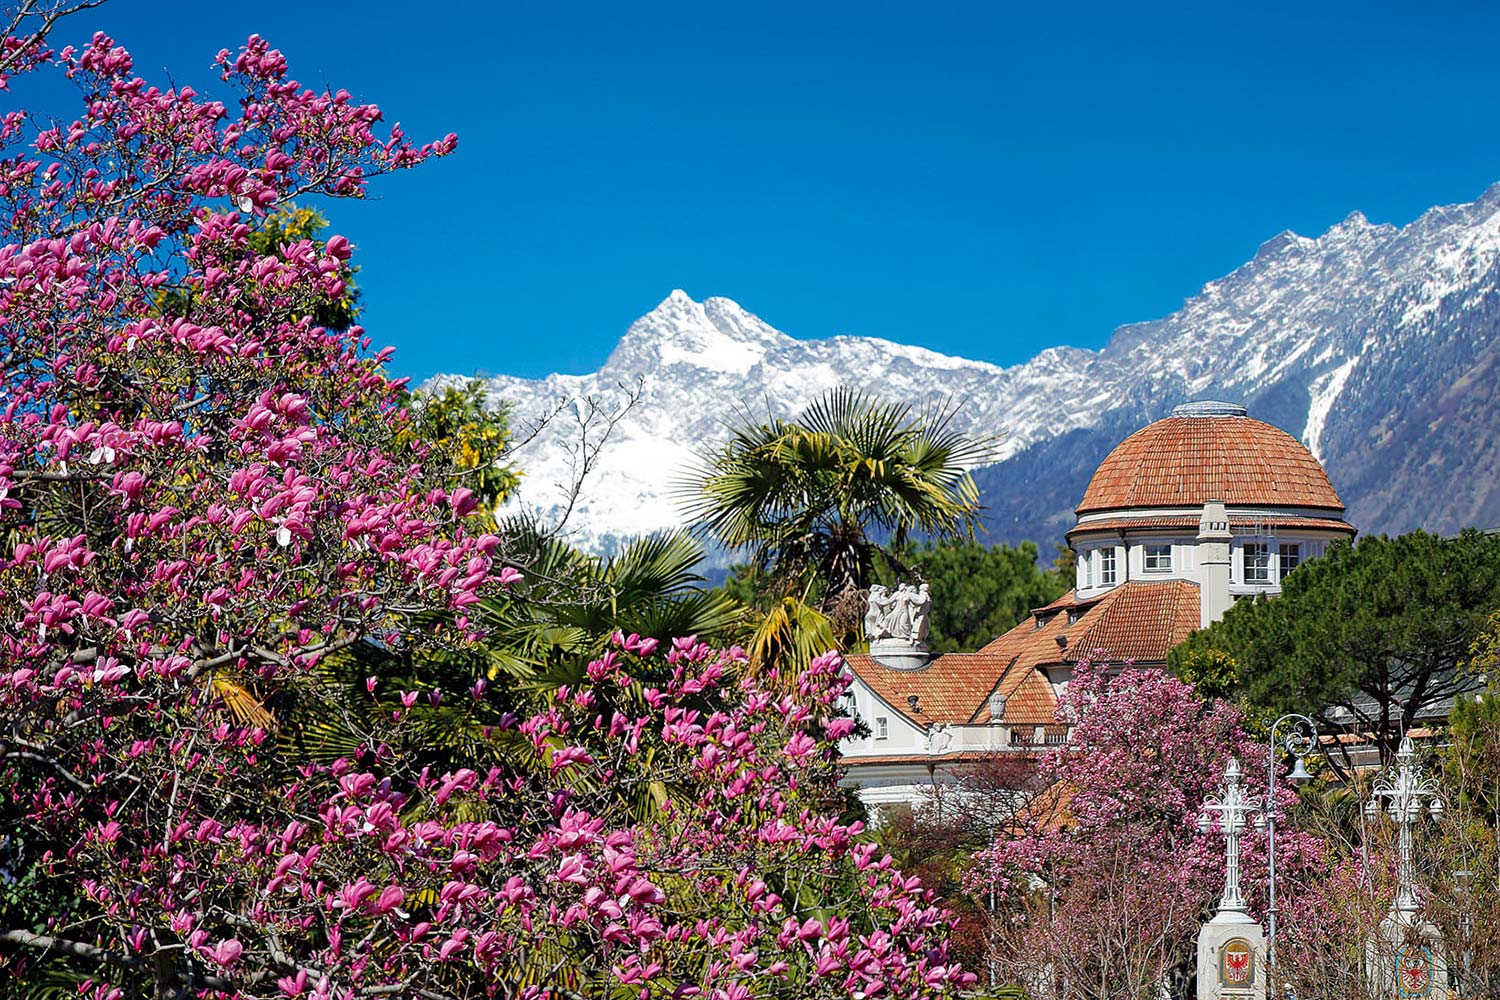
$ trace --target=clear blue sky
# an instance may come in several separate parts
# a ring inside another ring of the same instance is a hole
[[[136,54],[138,71],[213,92],[212,54],[258,31],[287,54],[297,79],[349,89],[425,140],[456,130],[461,142],[454,157],[375,184],[370,204],[326,206],[338,230],[357,242],[371,336],[397,346],[396,369],[419,378],[437,371],[538,374],[596,369],[627,325],[673,289],[730,297],[796,337],[871,334],[1009,365],[1055,343],[1099,347],[1117,324],[1163,316],[1283,228],[1314,236],[1357,208],[1376,221],[1407,223],[1429,205],[1471,200],[1499,176],[1500,4],[1040,4],[405,2],[255,4],[114,0],[59,27],[58,42],[80,39],[101,25]]]

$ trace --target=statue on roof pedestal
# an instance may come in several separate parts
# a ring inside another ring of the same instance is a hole
[[[924,644],[929,632],[930,624],[930,610],[931,600],[928,583],[924,582],[919,585],[916,593],[911,602],[911,626],[910,635],[913,641],[919,644]]]
[[[909,669],[924,665],[929,657],[925,641],[929,632],[931,599],[928,584],[922,583],[918,586],[900,584],[893,589],[878,584],[872,585],[869,592],[864,623],[866,637],[869,641],[871,655],[888,666]]]
[[[871,642],[892,639],[918,644],[924,643],[929,631],[931,598],[928,584],[924,582],[915,587],[909,584],[900,584],[893,590],[877,583],[870,587],[864,624],[866,636]]]
[[[890,616],[893,603],[892,594],[885,586],[873,583],[869,589],[867,600],[867,609],[864,619],[864,627],[866,638],[872,641],[890,635],[886,623]]]
[[[926,752],[930,755],[941,755],[947,752],[952,745],[954,737],[950,726],[946,724],[931,724],[926,734]]]

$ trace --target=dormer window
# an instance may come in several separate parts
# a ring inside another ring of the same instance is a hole
[[[1100,563],[1099,582],[1101,586],[1110,586],[1115,584],[1117,579],[1116,572],[1116,551],[1113,547],[1100,550],[1099,555]]]
[[[1301,563],[1301,544],[1282,544],[1279,548],[1279,575],[1282,580]]]
[[[1170,544],[1146,544],[1144,548],[1144,571],[1151,573],[1167,573],[1172,571],[1172,548]]]
[[[1248,584],[1271,584],[1270,547],[1266,543],[1246,543],[1243,548],[1244,572],[1244,581]]]

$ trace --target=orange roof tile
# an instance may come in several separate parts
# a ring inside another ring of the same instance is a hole
[[[1087,657],[1101,651],[1114,661],[1129,660],[1144,663],[1165,661],[1168,651],[1199,627],[1201,621],[1199,587],[1190,581],[1172,580],[1158,583],[1127,583],[1110,592],[1096,614],[1090,615],[1091,623],[1073,645],[1078,657]]]
[[[1344,507],[1317,458],[1291,435],[1267,423],[1244,416],[1168,416],[1134,433],[1117,446],[1097,469],[1075,513],[1124,508],[1163,506],[1199,506],[1213,499],[1237,505],[1275,505],[1343,511]]]
[[[1069,539],[1092,532],[1140,529],[1191,529],[1196,532],[1200,517],[1191,515],[1170,516],[1110,517],[1077,525],[1066,534]],[[1269,515],[1261,518],[1230,516],[1231,530],[1238,534],[1259,532],[1266,527],[1274,529],[1321,529],[1346,532],[1352,535],[1356,532],[1354,526],[1340,519]]]
[[[1007,724],[1018,725],[1048,725],[1055,721],[1056,699],[1050,683],[1041,671],[1033,669],[1024,673],[1014,692],[1007,696],[1004,719]],[[984,721],[989,721],[990,715],[987,703],[983,711]]]
[[[852,654],[845,658],[852,671],[880,697],[910,721],[923,728],[931,724],[966,724],[1008,667],[1008,656],[977,652],[941,654],[919,669],[898,669],[885,666],[866,654]],[[918,698],[916,713],[910,709],[909,697],[914,695]]]
[[[1006,724],[1043,725],[1053,722],[1055,699],[1042,667],[1071,665],[1102,648],[1114,660],[1131,659],[1141,664],[1165,662],[1167,651],[1199,626],[1199,601],[1197,585],[1188,581],[1129,581],[1096,598],[1080,602],[1070,593],[1037,612],[975,653],[952,653],[938,656],[918,670],[889,668],[863,653],[845,657],[851,669],[873,692],[909,721],[921,728],[934,724],[983,724],[989,721],[989,697],[993,692],[1006,696]],[[910,711],[909,696],[917,695],[917,712]],[[1064,647],[1057,643],[1059,636],[1068,639]]]

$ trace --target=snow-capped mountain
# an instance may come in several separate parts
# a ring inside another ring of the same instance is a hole
[[[822,391],[837,385],[861,386],[888,400],[959,402],[958,426],[1004,436],[998,463],[975,472],[986,498],[992,540],[1060,541],[1088,477],[1104,454],[1128,433],[1186,399],[1214,397],[1244,401],[1252,414],[1297,434],[1325,463],[1355,522],[1365,533],[1500,525],[1500,484],[1493,473],[1500,450],[1500,184],[1471,204],[1432,209],[1404,228],[1371,224],[1357,212],[1315,239],[1282,232],[1236,271],[1207,285],[1170,317],[1119,328],[1102,351],[1052,347],[1022,365],[1004,368],[869,337],[794,340],[725,298],[696,302],[679,290],[631,326],[602,369],[590,375],[490,379],[489,397],[512,404],[517,424],[558,413],[516,457],[527,475],[518,500],[547,518],[560,517],[578,458],[592,447],[580,432],[589,399],[615,406],[637,385],[640,397],[603,444],[567,523],[575,545],[606,553],[623,539],[680,523],[673,485],[705,447],[726,439],[728,426],[743,416],[794,415]]]

